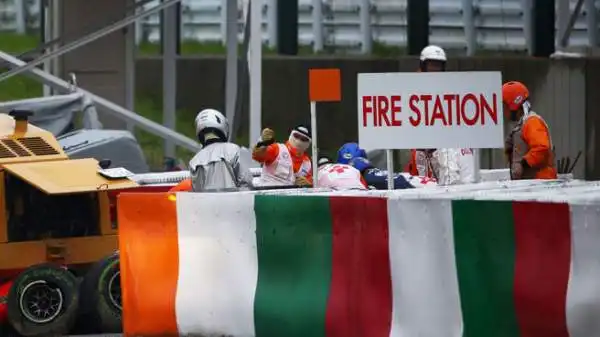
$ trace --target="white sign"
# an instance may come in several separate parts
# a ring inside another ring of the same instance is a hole
[[[504,146],[503,127],[503,107],[501,90],[502,80],[500,72],[432,72],[428,73],[370,73],[358,74],[358,114],[359,142],[361,147],[369,150],[376,149],[451,148],[500,148]]]

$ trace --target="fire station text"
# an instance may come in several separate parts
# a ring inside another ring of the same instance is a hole
[[[440,125],[446,126],[459,125],[484,125],[490,121],[494,124],[498,124],[498,98],[496,94],[492,94],[491,101],[482,94],[477,95],[471,93],[462,95],[458,94],[431,95],[427,94],[408,96],[408,121],[413,127]],[[362,96],[362,111],[363,127],[370,125],[377,127],[388,126],[402,126],[403,119],[402,114],[402,98],[400,94],[390,96]]]

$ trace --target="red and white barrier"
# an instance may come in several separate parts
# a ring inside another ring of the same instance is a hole
[[[167,194],[124,194],[119,197],[120,241],[125,334],[132,335],[196,334],[200,335],[369,337],[398,336],[566,336],[579,337],[600,335],[600,322],[595,315],[600,309],[600,192],[599,184],[585,182],[524,181],[483,183],[476,188],[466,185],[434,190],[300,193],[252,192],[211,194],[178,193],[174,199]]]

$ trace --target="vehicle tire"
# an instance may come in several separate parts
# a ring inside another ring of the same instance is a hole
[[[79,300],[78,287],[78,282],[74,275],[62,267],[52,264],[41,264],[32,266],[21,273],[14,281],[9,292],[7,300],[8,321],[17,333],[25,337],[40,336],[58,336],[68,334],[74,325],[77,314]]]
[[[120,275],[120,264],[119,255],[116,253],[101,260],[92,266],[84,278],[80,288],[82,310],[80,319],[83,324],[96,333],[118,333],[122,331],[122,313],[121,298]]]

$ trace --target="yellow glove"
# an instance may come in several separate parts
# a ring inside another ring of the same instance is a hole
[[[307,187],[312,185],[306,177],[302,176],[298,177],[297,177],[295,181],[295,185],[303,187]]]
[[[269,142],[273,140],[274,138],[274,132],[273,130],[269,128],[266,128],[262,130],[261,134],[261,138],[262,142]]]
[[[273,142],[274,138],[274,132],[272,129],[266,128],[262,130],[261,135],[261,139],[258,144],[255,145],[252,149],[252,155],[255,156],[262,156],[265,152],[267,148],[267,145]]]

